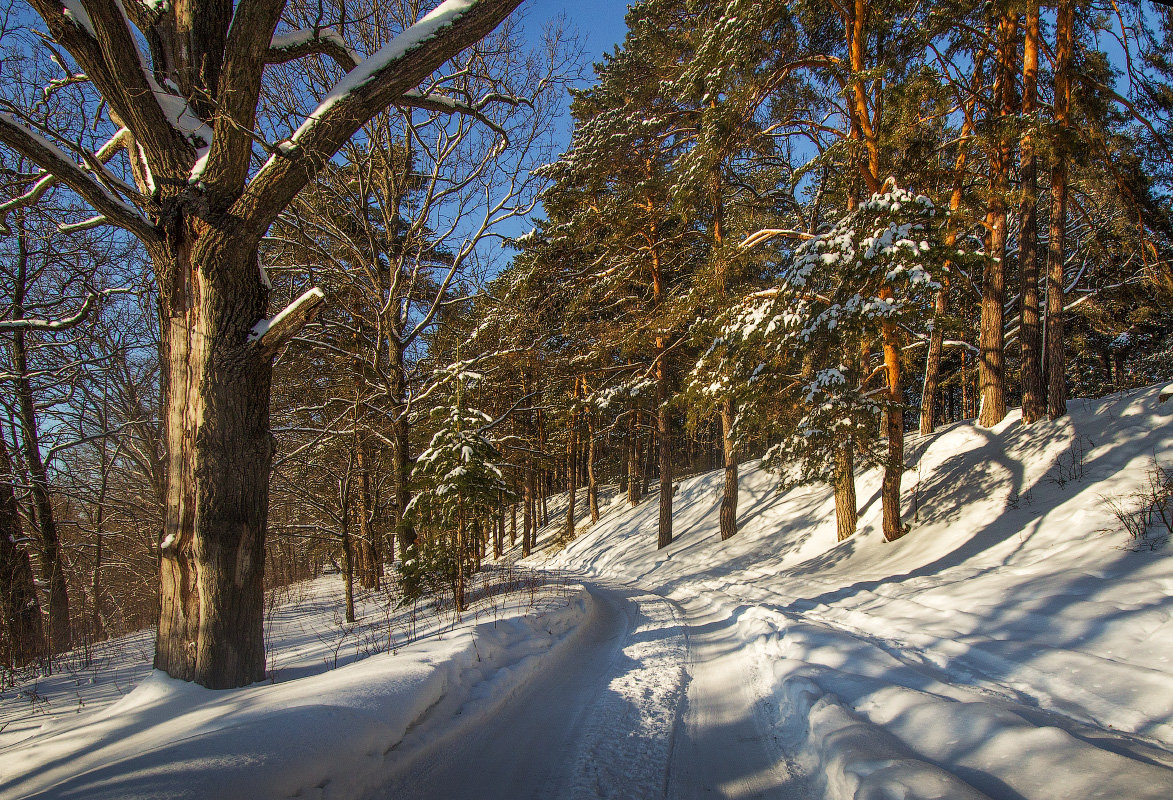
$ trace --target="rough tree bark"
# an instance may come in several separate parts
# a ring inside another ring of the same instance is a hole
[[[724,484],[719,519],[721,540],[726,540],[736,535],[736,521],[738,497],[738,467],[733,429],[736,412],[735,400],[730,396],[726,396],[722,401],[720,413],[722,426],[722,436],[724,463]]]
[[[842,541],[854,534],[857,526],[857,501],[854,476],[854,440],[849,436],[835,451],[835,461],[834,491],[838,542]]]
[[[904,529],[901,522],[900,503],[901,480],[904,469],[904,441],[900,362],[901,340],[896,324],[886,321],[882,323],[883,354],[886,371],[888,405],[886,411],[888,453],[885,461],[881,495],[882,505],[882,529],[885,541],[893,541],[903,535]],[[892,291],[884,289],[880,293],[880,298],[887,300],[892,299]]]

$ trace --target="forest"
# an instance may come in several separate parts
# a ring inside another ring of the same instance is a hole
[[[155,668],[214,689],[264,680],[264,592],[337,570],[351,621],[357,594],[389,586],[395,597],[443,596],[461,610],[470,576],[512,548],[529,556],[539,528],[557,520],[565,543],[599,520],[602,486],[636,504],[657,497],[656,547],[673,543],[673,502],[681,479],[720,468],[719,538],[737,537],[739,468],[760,458],[782,489],[811,484],[833,489],[838,539],[856,533],[860,471],[882,469],[882,536],[892,542],[910,531],[901,483],[918,464],[905,443],[963,419],[992,430],[1017,406],[1024,426],[1064,417],[1068,402],[1173,380],[1173,63],[1169,59],[1173,8],[1150,0],[796,0],[789,2],[642,0],[628,8],[626,39],[588,68],[571,18],[535,25],[517,0],[448,0],[442,3],[312,0],[169,3],[150,0],[8,0],[0,10],[0,660],[5,682],[72,649],[156,625]]]

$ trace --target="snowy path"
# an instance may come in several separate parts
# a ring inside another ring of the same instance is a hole
[[[402,766],[380,796],[419,798],[625,798],[701,798],[808,797],[805,784],[794,777],[766,725],[756,717],[746,655],[738,645],[734,622],[699,609],[696,615],[662,598],[607,584],[588,584],[592,604],[574,645],[546,664],[540,676],[490,718],[456,728],[446,735],[424,729],[411,733],[401,746]]]
[[[771,710],[767,697],[755,691],[762,681],[754,673],[733,615],[692,601],[681,605],[687,622],[690,656],[687,701],[674,752],[668,795],[673,800],[700,800],[704,798],[777,798],[781,800],[796,800],[815,796],[806,777],[788,754],[770,722]]]

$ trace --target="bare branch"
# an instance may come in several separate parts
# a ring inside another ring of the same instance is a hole
[[[410,27],[345,76],[282,147],[284,157],[270,157],[229,213],[248,222],[258,238],[306,183],[314,170],[326,161],[372,116],[403,98],[449,58],[487,35],[519,4],[521,0],[448,0]]]
[[[154,229],[138,210],[122,200],[95,179],[82,167],[74,162],[59,148],[45,137],[21,124],[16,118],[0,111],[0,141],[28,158],[76,192],[112,224],[130,231],[145,243],[154,243],[160,240]]]

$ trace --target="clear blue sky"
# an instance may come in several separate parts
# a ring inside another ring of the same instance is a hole
[[[527,27],[535,31],[540,30],[545,21],[563,13],[572,26],[582,37],[585,51],[590,63],[597,61],[602,53],[611,49],[614,44],[621,42],[626,31],[624,20],[628,6],[628,0],[572,0],[561,2],[550,0],[526,0],[520,9],[526,18]]]

